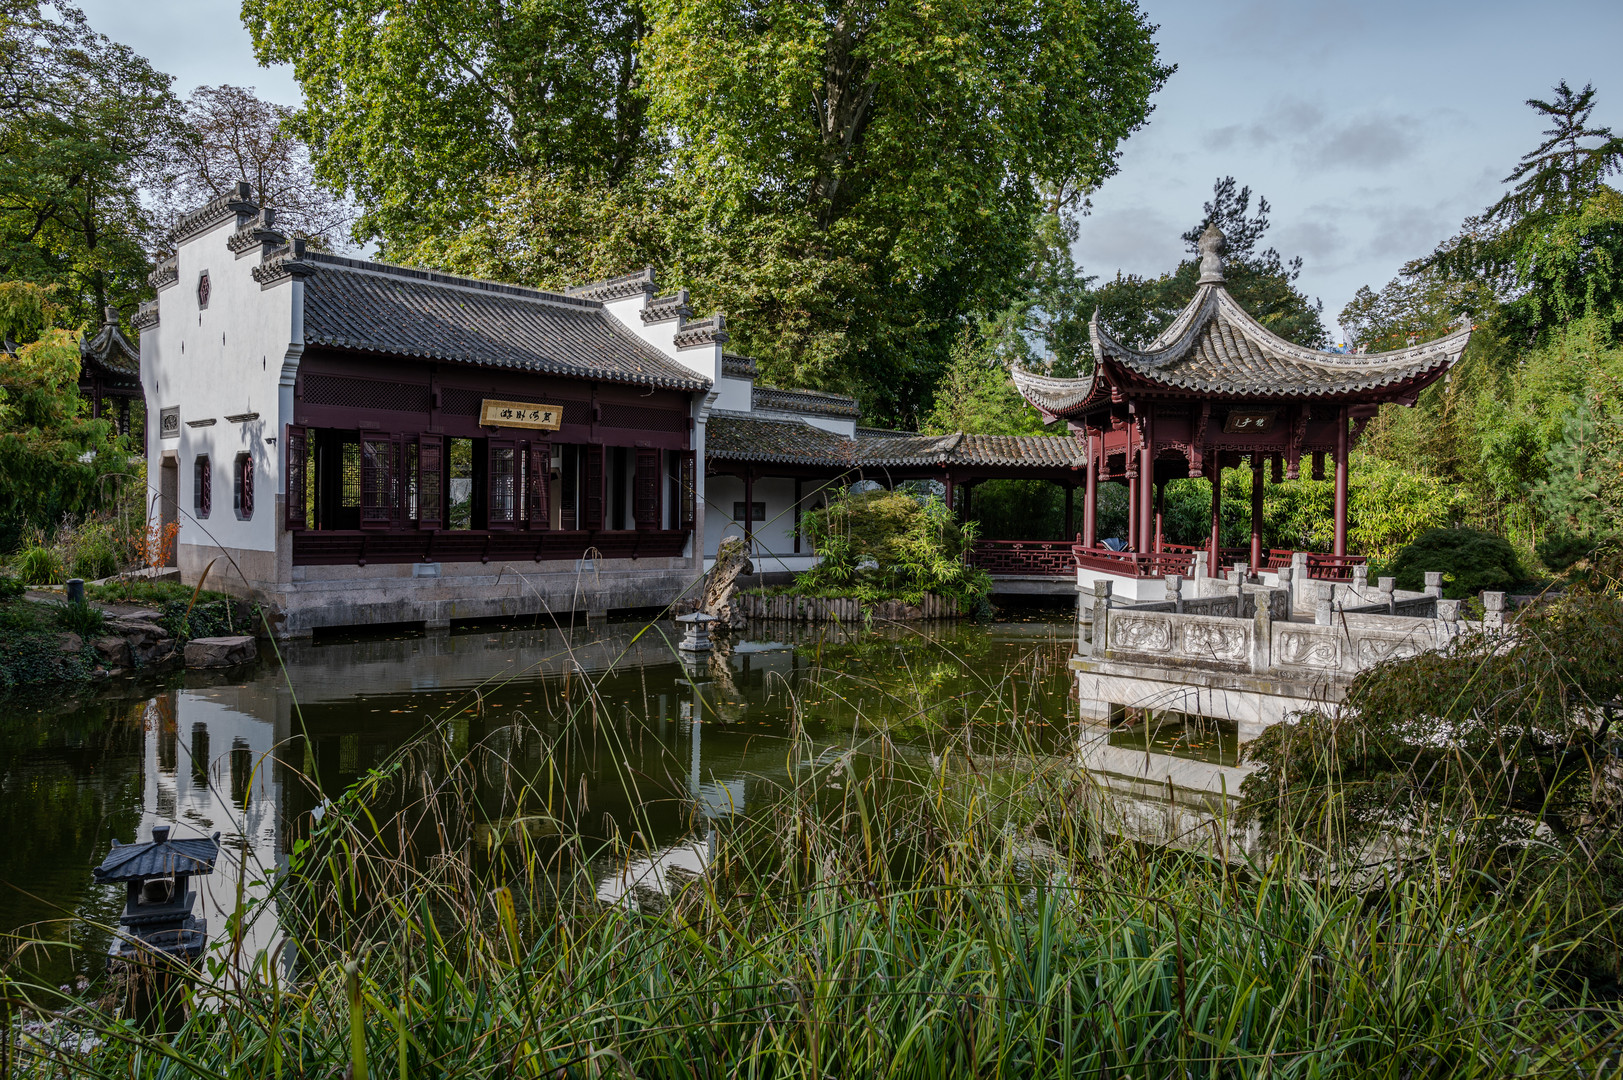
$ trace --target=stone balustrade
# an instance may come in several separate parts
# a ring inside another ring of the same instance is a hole
[[[1096,583],[1093,600],[1092,653],[1098,659],[1294,678],[1322,674],[1348,678],[1383,660],[1405,657],[1442,647],[1461,632],[1503,625],[1503,594],[1484,594],[1488,618],[1478,624],[1459,619],[1460,604],[1428,593],[1399,600],[1389,578],[1377,583],[1387,602],[1376,611],[1331,606],[1328,597],[1321,593],[1314,623],[1288,619],[1288,589],[1248,588],[1238,582],[1239,592],[1191,600],[1182,598],[1182,583],[1168,579],[1168,601],[1130,606],[1112,606],[1109,582]],[[1247,613],[1235,615],[1235,607],[1249,598]],[[1263,593],[1270,593],[1268,604],[1259,601]]]

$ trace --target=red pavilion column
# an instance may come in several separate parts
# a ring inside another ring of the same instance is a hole
[[[1084,501],[1083,534],[1083,545],[1088,548],[1097,547],[1098,459],[1096,455],[1095,437],[1090,429],[1086,436],[1088,449],[1087,458],[1086,489]]]
[[[1334,530],[1333,555],[1344,557],[1347,553],[1348,494],[1348,424],[1349,420],[1347,410],[1344,405],[1339,412],[1337,420],[1334,502]]]
[[[1154,546],[1154,446],[1152,438],[1146,432],[1140,448],[1138,512],[1139,516],[1138,524],[1139,550],[1149,552]]]
[[[1217,452],[1211,452],[1209,472],[1212,487],[1211,498],[1211,526],[1208,556],[1208,575],[1215,577],[1220,576],[1221,518],[1221,458]]]
[[[1260,570],[1262,565],[1262,533],[1264,472],[1262,454],[1252,453],[1253,475],[1251,505],[1251,535],[1250,564],[1254,572]]]

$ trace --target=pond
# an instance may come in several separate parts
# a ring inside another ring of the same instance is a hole
[[[477,760],[479,820],[454,823],[488,840],[516,822],[545,831],[547,814],[515,804],[514,789],[545,803],[557,792],[570,807],[568,828],[591,840],[636,833],[646,859],[590,867],[601,898],[614,899],[663,884],[665,876],[702,872],[711,822],[748,811],[768,783],[782,784],[793,757],[820,759],[870,745],[881,730],[900,751],[925,757],[947,729],[958,738],[1017,714],[1045,750],[1069,754],[1075,749],[1075,682],[1067,666],[1075,631],[1068,611],[984,624],[892,625],[850,635],[834,628],[760,624],[705,661],[683,663],[672,623],[623,622],[570,627],[478,626],[447,633],[296,644],[240,682],[192,674],[155,687],[106,689],[89,701],[5,702],[0,734],[1,811],[7,842],[0,851],[0,929],[58,945],[35,950],[33,962],[54,981],[99,974],[122,894],[91,884],[90,873],[114,840],[147,839],[152,824],[176,821],[179,835],[222,834],[222,858],[215,874],[199,883],[199,910],[218,934],[238,896],[262,896],[314,814],[405,745],[428,737],[451,759]],[[275,911],[267,906],[246,933],[249,950],[275,944]]]

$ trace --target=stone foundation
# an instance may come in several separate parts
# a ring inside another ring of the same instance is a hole
[[[606,614],[611,611],[663,607],[696,586],[700,575],[695,559],[680,558],[572,560],[536,563],[416,563],[357,566],[291,566],[286,551],[247,551],[182,544],[177,552],[183,582],[195,586],[211,560],[216,560],[204,587],[252,599],[265,607],[278,637],[300,637],[322,628],[416,624],[439,629],[459,620],[540,615]]]

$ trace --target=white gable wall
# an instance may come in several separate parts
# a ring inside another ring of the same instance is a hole
[[[203,234],[184,241],[178,252],[178,280],[158,292],[159,323],[141,333],[142,377],[154,434],[149,440],[148,476],[155,496],[164,454],[174,452],[178,472],[179,544],[274,552],[280,523],[277,508],[285,424],[291,416],[292,378],[302,346],[301,283],[287,278],[262,291],[251,271],[260,264],[260,247],[254,244],[240,258],[225,246],[237,227],[234,214]],[[240,521],[233,509],[233,469],[239,452],[252,455],[255,473],[253,517]],[[211,461],[212,510],[207,520],[195,521],[195,460],[206,453]],[[180,406],[179,438],[162,438],[157,423],[163,409]],[[197,285],[205,269],[211,282],[208,307],[199,308]],[[232,423],[226,416],[258,412],[256,420]],[[213,419],[212,425],[193,427],[192,422]]]

